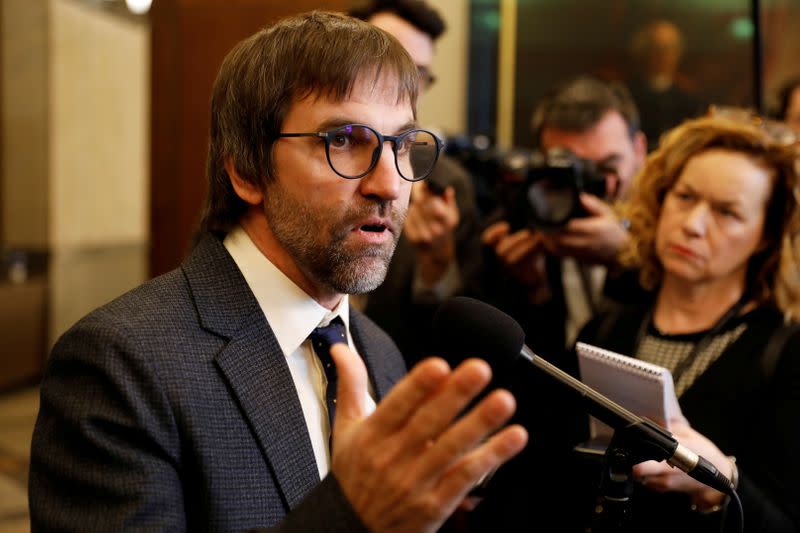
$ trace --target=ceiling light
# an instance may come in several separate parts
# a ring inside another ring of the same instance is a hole
[[[148,12],[152,4],[152,0],[126,0],[126,4],[128,8],[131,12],[135,14],[140,15],[144,14]]]

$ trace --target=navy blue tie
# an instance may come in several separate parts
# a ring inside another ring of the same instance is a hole
[[[330,353],[331,346],[336,343],[341,342],[347,344],[346,329],[341,317],[337,316],[327,326],[319,327],[313,330],[309,337],[315,352],[320,360],[327,379],[326,396],[326,400],[331,432],[331,437],[328,444],[332,445],[332,435],[336,404],[337,380],[336,368]]]

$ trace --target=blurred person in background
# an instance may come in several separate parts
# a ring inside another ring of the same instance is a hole
[[[384,283],[367,296],[365,313],[390,334],[402,351],[409,367],[430,353],[434,345],[430,329],[433,313],[445,298],[466,292],[471,285],[479,268],[480,244],[474,189],[469,172],[452,158],[442,153],[434,170],[426,181],[414,184],[408,214],[403,231]],[[420,96],[424,94],[436,80],[432,70],[436,41],[445,31],[446,25],[439,13],[423,0],[372,0],[350,9],[351,15],[371,23],[396,38],[406,49],[420,72]]]
[[[607,276],[609,268],[616,270],[616,255],[627,240],[627,229],[610,205],[615,201],[626,197],[631,182],[646,156],[646,138],[640,130],[637,109],[624,86],[582,75],[556,87],[540,101],[533,115],[533,132],[537,146],[543,151],[563,149],[594,166],[604,181],[602,196],[586,193],[579,195],[584,214],[569,219],[563,227],[544,230],[534,227],[514,228],[507,219],[492,223],[483,231],[482,240],[487,250],[484,277],[486,299],[512,316],[523,326],[533,349],[557,357],[572,343],[579,330],[598,308],[602,307],[605,296],[622,297],[623,289],[614,289],[619,278]]]
[[[666,367],[672,372],[680,405],[687,422],[676,421],[670,428],[680,443],[712,462],[720,472],[732,480],[743,503],[745,531],[800,532],[800,458],[796,452],[800,431],[797,419],[800,408],[800,330],[792,320],[800,313],[799,213],[797,203],[796,154],[789,145],[777,142],[760,126],[719,115],[690,120],[666,134],[661,145],[648,159],[622,212],[630,221],[630,239],[620,258],[625,264],[639,269],[641,285],[654,291],[652,301],[638,305],[616,307],[598,315],[583,330],[578,340]],[[736,531],[738,517],[725,495],[704,485],[665,463],[648,462],[634,466],[635,489],[632,499],[633,531]]]
[[[778,93],[778,107],[775,114],[775,118],[784,122],[793,130],[798,138],[800,138],[800,77],[796,77],[784,83]]]
[[[703,114],[706,106],[695,96],[691,81],[678,70],[685,50],[684,38],[678,26],[668,20],[661,19],[650,22],[636,32],[632,38],[631,51],[637,70],[627,83],[640,114],[643,131],[647,137],[651,149],[656,148],[662,133],[679,124],[685,119]]]
[[[633,302],[645,297],[636,287],[636,277],[622,271],[615,258],[629,238],[624,223],[611,206],[614,201],[627,197],[630,186],[646,155],[646,140],[640,129],[637,110],[624,86],[583,75],[556,87],[540,101],[533,115],[534,138],[542,151],[566,150],[596,169],[602,190],[597,195],[582,193],[579,198],[583,214],[570,219],[563,227],[544,230],[531,226],[516,230],[508,218],[488,225],[482,236],[485,247],[484,294],[482,298],[512,316],[525,330],[527,343],[537,354],[562,367],[567,346],[593,314],[604,307],[609,297]],[[582,525],[578,502],[587,501],[576,494],[573,479],[572,446],[583,433],[582,407],[570,393],[542,374],[526,366],[502,382],[518,399],[517,422],[536,430],[526,450],[493,476],[483,500],[471,517],[471,531],[531,531],[557,522],[563,531],[577,531]]]

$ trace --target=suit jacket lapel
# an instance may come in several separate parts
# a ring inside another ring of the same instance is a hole
[[[318,470],[299,399],[285,358],[256,300],[234,262],[218,238],[208,235],[202,239],[182,267],[195,299],[202,326],[215,333],[229,339],[228,344],[217,354],[216,363],[231,389],[261,448],[289,508],[294,508],[319,481]]]
[[[313,451],[299,399],[284,355],[261,313],[255,314],[244,324],[240,332],[217,357],[217,364],[228,381],[262,448],[290,508],[294,508],[320,480]]]
[[[402,366],[398,368],[391,364],[393,360],[399,358],[397,351],[393,344],[386,341],[385,334],[382,339],[377,328],[351,307],[350,318],[350,328],[354,343],[365,362],[369,375],[377,396],[376,400],[380,401],[403,375],[405,370]]]

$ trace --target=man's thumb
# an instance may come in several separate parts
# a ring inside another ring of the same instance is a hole
[[[587,193],[581,193],[580,200],[582,205],[590,215],[605,215],[614,212],[610,205],[598,197]]]
[[[337,343],[331,347],[331,355],[336,366],[338,383],[337,387],[336,414],[334,422],[334,429],[342,424],[361,419],[367,416],[367,409],[365,404],[368,392],[368,377],[366,368],[361,358],[344,343]]]

